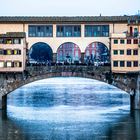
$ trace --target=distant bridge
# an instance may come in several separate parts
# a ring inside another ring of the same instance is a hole
[[[123,90],[130,94],[131,94],[131,108],[136,109],[140,109],[140,105],[139,90],[137,85],[139,85],[139,78],[140,80],[138,73],[118,74],[120,73],[114,74],[113,72],[112,74],[109,66],[97,66],[99,67],[93,66],[71,65],[64,65],[60,66],[56,65],[57,66],[30,66],[26,67],[26,70],[22,73],[0,73],[0,107],[1,109],[5,109],[7,105],[7,95],[16,89],[22,86],[35,81],[48,78],[55,77],[81,77],[93,79],[105,82]]]

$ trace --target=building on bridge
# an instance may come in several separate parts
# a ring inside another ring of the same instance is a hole
[[[21,72],[25,70],[26,54],[26,46],[25,37],[26,37],[24,32],[11,32],[4,34],[0,34],[0,72]]]
[[[139,72],[140,70],[140,20],[131,21],[131,19],[128,23],[127,28],[128,26],[127,32],[123,33],[115,33],[111,34],[111,60],[112,72],[117,72],[115,73],[121,72],[119,73],[134,72]]]
[[[19,36],[18,38],[22,43],[15,44],[15,43],[10,46],[10,44],[1,44],[0,65],[0,71],[22,71],[25,69],[26,57],[25,57],[27,52],[29,62],[36,63],[41,63],[39,62],[47,63],[51,62],[64,63],[76,63],[96,64],[101,65],[110,63],[110,52],[111,50],[111,55],[112,69],[114,73],[119,71],[123,72],[132,71],[139,71],[139,60],[138,56],[139,52],[138,45],[138,41],[135,37],[134,41],[134,45],[129,42],[131,36],[132,41],[132,35],[136,33],[139,29],[137,30],[128,24],[128,20],[132,22],[138,21],[138,16],[99,16],[97,17],[0,17],[0,34],[6,34],[7,38],[13,42],[13,37],[7,35],[10,34],[17,33],[15,34],[25,33],[26,37]],[[3,49],[4,51],[6,46],[8,50],[7,50],[6,54],[8,55],[3,54]],[[28,52],[24,51],[28,48]],[[117,44],[118,41],[122,43]],[[111,43],[109,42],[111,37]],[[128,43],[125,43],[127,39]],[[128,32],[130,34],[128,37]],[[15,47],[17,50],[16,52]]]

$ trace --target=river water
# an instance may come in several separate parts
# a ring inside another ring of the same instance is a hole
[[[57,77],[59,78],[52,78],[38,81],[24,86],[16,90],[8,95],[8,101],[7,111],[0,112],[0,140],[140,140],[140,111],[130,111],[130,100],[128,94],[116,88],[105,83],[90,79],[82,78],[75,78],[69,77],[63,78]]]

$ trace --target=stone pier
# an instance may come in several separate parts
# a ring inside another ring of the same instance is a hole
[[[130,97],[131,103],[131,107],[132,111],[134,108],[135,110],[139,109],[140,111],[140,75],[139,73],[137,80],[136,88],[135,88]]]
[[[0,93],[0,111],[2,108],[2,95]]]
[[[0,95],[0,110],[3,109],[5,110],[7,107],[7,95],[4,96]]]

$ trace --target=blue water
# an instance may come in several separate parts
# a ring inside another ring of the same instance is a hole
[[[57,77],[59,78],[52,78],[38,81],[24,86],[16,90],[8,95],[8,107],[7,111],[3,116],[1,120],[2,124],[8,128],[7,134],[1,134],[0,137],[2,139],[8,139],[8,134],[10,140],[29,140],[82,140],[98,140],[102,139],[125,140],[131,139],[132,137],[137,139],[138,135],[133,132],[136,119],[135,118],[135,113],[131,113],[129,109],[130,107],[129,95],[123,91],[105,83],[90,79],[80,78],[63,78]]]

